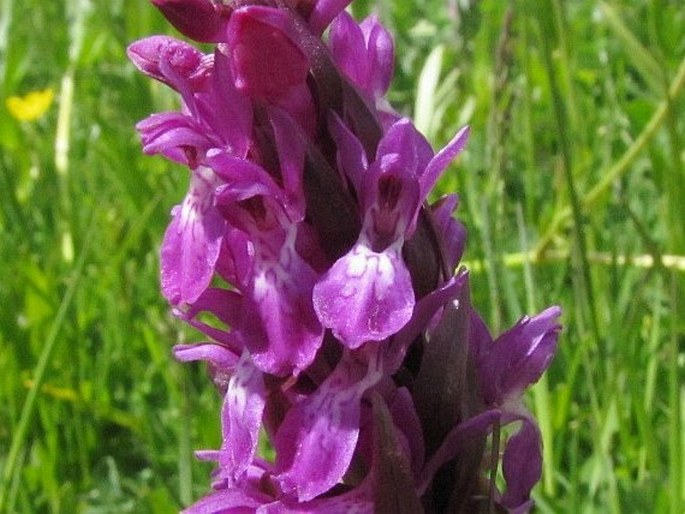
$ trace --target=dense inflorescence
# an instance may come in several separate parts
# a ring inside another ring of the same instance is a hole
[[[358,24],[344,10],[349,0],[152,0],[172,24],[188,38],[215,46],[209,55],[182,41],[162,35],[132,43],[128,55],[141,71],[173,88],[182,97],[181,111],[155,114],[138,124],[146,154],[160,154],[189,168],[190,187],[182,203],[174,208],[161,250],[161,288],[175,315],[207,335],[211,341],[173,349],[179,361],[207,361],[212,379],[224,398],[221,412],[223,441],[219,450],[197,452],[200,458],[216,462],[212,492],[187,509],[188,513],[261,512],[525,512],[531,507],[530,491],[541,475],[541,440],[537,424],[522,402],[522,393],[545,371],[556,349],[559,309],[555,307],[521,321],[494,340],[469,301],[468,272],[458,267],[467,234],[454,216],[458,197],[450,194],[429,205],[427,198],[438,178],[464,147],[469,129],[463,129],[437,154],[409,120],[396,113],[385,99],[393,71],[393,39],[373,15]],[[276,455],[273,463],[256,455],[261,431],[265,432]],[[501,492],[493,482],[500,461],[505,486]]]

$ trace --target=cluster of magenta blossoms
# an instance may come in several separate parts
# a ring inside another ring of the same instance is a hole
[[[463,129],[437,154],[409,120],[394,112],[385,99],[394,63],[392,38],[373,15],[358,24],[344,10],[349,0],[152,0],[171,23],[189,39],[214,45],[206,54],[185,42],[158,35],[131,44],[128,54],[139,70],[173,88],[183,101],[180,111],[154,114],[138,124],[146,154],[161,154],[189,169],[189,190],[183,202],[174,208],[161,251],[162,290],[175,315],[208,336],[209,342],[175,347],[175,357],[182,361],[207,361],[212,379],[223,397],[221,448],[197,453],[200,459],[216,462],[212,492],[187,509],[187,513],[524,512],[531,507],[530,491],[541,476],[541,440],[538,426],[521,399],[525,388],[537,381],[551,361],[557,344],[559,308],[554,307],[522,320],[495,340],[469,302],[468,272],[458,267],[467,233],[453,217],[458,198],[451,194],[429,204],[427,198],[436,181],[465,145],[469,130]],[[276,458],[270,462],[256,453],[261,433],[267,436]]]

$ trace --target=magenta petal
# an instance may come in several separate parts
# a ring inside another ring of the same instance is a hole
[[[274,133],[284,190],[286,194],[284,208],[293,222],[300,222],[305,216],[305,201],[303,187],[303,172],[306,148],[305,136],[300,129],[285,112],[277,108],[270,108],[269,114]]]
[[[433,151],[430,145],[423,135],[418,131],[409,119],[403,118],[392,125],[379,144],[376,159],[378,162],[384,156],[397,155],[398,157],[396,166],[403,169],[405,174],[419,178],[433,158]]]
[[[360,27],[363,32],[367,43],[369,54],[368,58],[370,63],[369,75],[370,86],[376,97],[380,97],[386,93],[389,88],[392,77],[394,64],[394,44],[391,36],[387,30],[379,23],[378,19],[375,15],[371,15],[361,22]]]
[[[452,161],[463,149],[467,142],[470,131],[468,126],[461,129],[446,146],[435,155],[428,164],[422,174],[420,179],[422,198],[426,198],[442,173]]]
[[[318,276],[299,256],[292,245],[281,250],[283,260],[279,262],[271,261],[260,263],[255,271],[252,289],[247,295],[250,303],[245,305],[241,329],[256,365],[265,372],[280,376],[291,373],[297,373],[311,364],[323,340],[323,329],[314,311],[311,298],[313,285]]]
[[[336,16],[344,10],[351,1],[352,0],[317,0],[315,3],[314,8],[309,18],[309,23],[314,33],[321,34]]]
[[[166,36],[152,36],[132,43],[127,49],[127,55],[137,68],[149,76],[179,90],[179,85],[175,79],[188,80],[201,68],[204,60],[203,54],[185,42]],[[174,77],[170,77],[168,71],[173,70]]]
[[[419,186],[417,180],[403,168],[400,160],[396,154],[392,154],[383,157],[379,167],[378,161],[372,165],[364,178],[363,186],[364,190],[363,205],[366,212],[363,225],[363,233],[374,251],[380,251],[393,244],[402,244],[406,238],[411,237],[422,200],[419,195]]]
[[[175,358],[181,362],[188,362],[201,360],[206,361],[218,368],[226,370],[235,368],[238,363],[238,357],[235,353],[225,346],[213,343],[199,343],[201,344],[179,345],[174,346],[173,351]]]
[[[360,194],[364,175],[368,167],[367,157],[362,145],[360,142],[337,115],[333,113],[330,118],[329,127],[337,147],[337,160],[338,168],[351,183],[358,195]]]
[[[512,511],[525,513],[532,504],[530,497],[531,490],[540,479],[542,474],[542,462],[541,437],[538,427],[529,414],[521,417],[522,425],[518,432],[508,439],[503,456],[502,468],[507,487],[501,499],[501,504]]]
[[[329,44],[332,56],[338,66],[354,84],[369,93],[368,66],[368,59],[365,58],[366,46],[364,35],[359,27],[347,12],[342,11],[335,19],[331,25],[329,40]]]
[[[215,42],[222,39],[227,21],[227,16],[216,9],[212,0],[150,0],[158,8],[174,27],[186,36],[200,42]]]
[[[165,234],[161,252],[161,278],[163,294],[173,306],[194,302],[209,285],[220,250],[222,236],[225,230],[225,222],[213,204],[214,177],[211,171],[205,168],[200,168],[192,174],[190,189],[182,204],[174,209],[172,221]]]
[[[391,36],[380,24],[375,16],[368,17],[359,26],[349,14],[343,11],[336,17],[331,26],[329,40],[332,55],[335,62],[353,83],[357,86],[373,101],[384,101],[383,97],[389,86],[393,70],[394,52],[394,47]]]
[[[409,273],[401,257],[399,245],[396,244],[379,253],[375,252],[365,245],[358,243],[350,252],[338,260],[314,288],[314,307],[322,324],[329,329],[349,348],[357,348],[368,340],[379,341],[395,333],[405,325],[411,317],[415,302],[415,298]]]
[[[243,514],[247,512],[255,512],[257,508],[269,501],[267,496],[259,493],[235,488],[225,490],[221,490],[206,496],[191,506],[181,512],[181,514]]]
[[[207,162],[217,174],[220,177],[228,183],[228,187],[223,188],[217,192],[218,204],[237,202],[248,199],[253,196],[262,195],[273,197],[280,204],[284,203],[284,193],[267,171],[258,165],[251,161],[239,158],[221,150],[213,149],[207,153]],[[223,197],[227,202],[222,201]]]
[[[308,501],[328,491],[342,479],[350,464],[359,434],[360,406],[361,398],[365,391],[379,381],[383,373],[378,367],[378,356],[374,355],[367,367],[352,358],[344,357],[330,376],[320,385],[316,391],[290,409],[276,436],[275,447],[277,451],[276,470],[281,472],[276,478],[285,494],[295,495],[299,501]]]
[[[217,287],[208,287],[193,303],[182,310],[179,317],[188,321],[195,317],[201,312],[210,312],[220,321],[229,327],[237,325],[240,318],[239,312],[242,307],[243,298],[240,294],[234,291]]]
[[[229,332],[208,324],[206,317],[198,318],[199,313],[210,313],[228,327],[236,327],[240,318],[240,314],[244,301],[243,297],[235,291],[221,288],[208,287],[192,304],[174,309],[174,314],[185,321],[198,330],[206,334],[216,341],[220,342],[237,355],[241,355],[244,346],[241,336],[234,330]]]
[[[235,288],[240,291],[244,291],[247,287],[253,267],[254,256],[251,243],[246,233],[233,227],[229,227],[224,235],[219,257],[216,266],[216,272],[225,280]]]
[[[466,229],[462,223],[453,217],[453,212],[457,209],[458,199],[457,195],[451,194],[443,197],[430,206],[433,215],[435,230],[442,244],[441,249],[448,269],[455,269],[461,260],[465,246],[467,237],[467,233]]]
[[[161,154],[170,159],[194,169],[198,166],[198,157],[202,157],[207,150],[212,146],[212,142],[204,133],[203,129],[190,117],[180,113],[160,113],[155,114],[140,122],[135,126],[140,133],[144,152],[149,155]]]
[[[238,481],[244,474],[252,462],[257,447],[259,434],[265,403],[266,392],[262,374],[252,363],[248,353],[244,352],[230,379],[224,402],[222,415],[223,423],[223,442],[220,460],[221,467],[230,474],[230,479],[234,482]]]
[[[523,390],[537,381],[550,364],[555,352],[560,325],[556,322],[561,313],[560,307],[551,307],[533,317],[525,317],[509,330],[501,335],[492,345],[490,351],[484,356],[479,364],[484,397],[488,403],[502,403],[506,398],[521,394]]]
[[[483,412],[474,417],[459,424],[450,431],[442,443],[432,456],[423,469],[418,484],[418,490],[419,494],[423,494],[427,489],[435,474],[444,464],[457,457],[461,452],[465,451],[479,439],[487,435],[490,431],[492,427],[502,416],[502,412],[496,409],[492,409]]]
[[[322,498],[318,498],[306,503],[300,504],[294,512],[305,514],[374,514],[373,492],[372,485],[370,480],[364,480],[362,483],[353,489],[344,493]]]
[[[200,360],[208,362],[208,372],[214,383],[220,391],[225,392],[228,387],[228,383],[235,367],[238,365],[239,357],[232,349],[222,344],[210,343],[200,343],[191,345],[177,345],[173,348],[174,356],[178,361],[183,362],[198,361]],[[217,341],[222,337],[216,337]]]
[[[213,69],[211,94],[204,98],[205,103],[199,103],[198,109],[201,110],[202,117],[215,132],[220,135],[230,153],[237,157],[245,157],[252,141],[251,137],[253,118],[252,104],[249,99],[234,87],[234,78],[229,57],[218,47],[214,53],[214,65]]]
[[[433,155],[432,149],[426,140],[416,129],[408,119],[401,119],[390,128],[378,145],[375,161],[370,165],[369,170],[364,176],[362,197],[362,205],[366,213],[365,225],[375,249],[380,244],[387,244],[400,238],[408,238],[413,235],[420,206],[425,197],[421,196],[420,177]],[[373,217],[373,222],[369,223],[369,216]]]
[[[417,337],[429,327],[431,321],[435,316],[447,303],[457,298],[467,281],[468,276],[466,272],[462,272],[449,280],[430,293],[424,296],[417,301],[411,318],[407,324],[393,337],[384,353],[384,369],[393,374],[400,367],[410,345]]]
[[[304,83],[308,72],[309,60],[297,43],[299,40],[290,15],[285,10],[262,6],[247,6],[234,11],[230,19],[228,30],[228,46],[230,46],[236,87],[251,97],[272,102],[291,87]]]

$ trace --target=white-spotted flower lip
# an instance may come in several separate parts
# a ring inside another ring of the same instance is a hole
[[[334,335],[349,348],[357,348],[369,341],[381,341],[402,328],[410,319],[415,301],[409,273],[401,258],[400,245],[396,244],[389,246],[382,252],[376,252],[363,243],[357,243],[350,252],[336,262],[323,278],[314,286],[314,306],[321,323],[332,330]]]
[[[214,190],[219,180],[209,168],[200,167],[191,173],[191,182],[189,190],[182,204],[172,210],[172,221],[165,234],[161,251],[161,280],[163,293],[172,305],[182,305],[194,303],[210,284],[219,254],[226,223],[214,205]]]

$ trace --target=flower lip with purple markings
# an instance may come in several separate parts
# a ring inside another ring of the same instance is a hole
[[[255,512],[285,513],[458,512],[526,512],[532,507],[531,492],[542,470],[541,434],[533,416],[524,406],[523,393],[542,376],[554,357],[560,327],[558,306],[523,319],[494,339],[470,302],[468,272],[458,266],[466,241],[466,228],[452,216],[459,203],[455,193],[428,203],[435,184],[465,147],[470,129],[464,127],[437,154],[409,119],[398,114],[386,99],[394,63],[393,39],[375,14],[358,23],[344,10],[351,0],[151,0],[174,27],[191,40],[215,45],[206,55],[192,45],[167,36],[153,36],[132,44],[127,54],[141,71],[180,94],[180,110],[155,114],[137,124],[145,153],[161,155],[188,169],[189,191],[173,212],[161,249],[161,286],[174,314],[208,338],[197,345],[178,345],[174,351],[179,362],[205,361],[222,400],[220,449],[197,452],[199,459],[216,462],[211,493],[183,511],[192,514]],[[267,437],[275,458],[272,463],[257,454],[260,437]],[[511,436],[493,451],[501,426],[512,424]],[[489,483],[501,465],[505,488]]]

